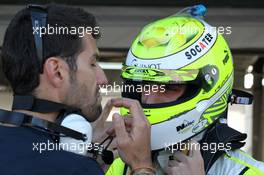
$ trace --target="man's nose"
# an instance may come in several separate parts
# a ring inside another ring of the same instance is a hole
[[[97,84],[100,85],[107,85],[108,83],[107,77],[106,76],[103,70],[101,70],[103,69],[99,67],[97,73]]]

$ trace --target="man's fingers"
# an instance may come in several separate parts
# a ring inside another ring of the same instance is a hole
[[[179,171],[179,168],[176,166],[172,167],[166,167],[165,169],[166,175],[181,175]]]
[[[96,127],[101,127],[102,129],[104,125],[106,121],[106,120],[110,113],[113,107],[112,100],[108,100],[104,107],[102,112],[99,118],[100,120],[100,121]]]
[[[113,116],[113,121],[114,131],[116,135],[117,141],[118,144],[123,141],[129,137],[127,132],[126,130],[125,123],[123,119],[119,114],[115,113]]]
[[[123,117],[123,119],[125,123],[126,130],[129,131],[131,129],[133,120],[132,117],[128,116],[127,117]],[[107,130],[106,132],[108,135],[115,136],[115,133],[114,126],[112,126],[108,129]]]
[[[123,107],[128,108],[131,113],[131,114],[133,117],[133,122],[137,124],[141,123],[143,119],[145,122],[146,120],[146,119],[142,109],[138,101],[125,98],[115,98],[117,99],[112,99],[112,102],[115,107]],[[140,114],[142,115],[139,115]]]
[[[187,156],[180,151],[178,151],[174,153],[173,156],[174,160],[176,160],[180,162],[187,162],[188,158]]]
[[[113,126],[110,127],[110,128],[106,130],[106,133],[111,136],[115,136],[115,130]]]
[[[179,165],[179,162],[176,160],[169,160],[168,163],[169,168],[170,167],[177,166]]]
[[[192,140],[189,142],[191,150],[189,150],[189,157],[197,157],[201,155],[200,150],[200,144],[197,142],[193,140]]]
[[[133,117],[132,119],[131,115],[124,117],[124,120],[126,127],[131,127],[133,122]]]

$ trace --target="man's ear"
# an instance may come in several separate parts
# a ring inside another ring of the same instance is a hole
[[[57,88],[59,88],[62,86],[63,82],[66,78],[66,74],[65,74],[67,67],[66,63],[61,59],[56,57],[51,57],[46,60],[44,65],[43,66],[43,71],[44,75],[49,83],[53,86]]]

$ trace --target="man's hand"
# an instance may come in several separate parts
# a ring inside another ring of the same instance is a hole
[[[189,150],[189,154],[188,156],[179,151],[179,152],[174,153],[174,159],[177,159],[175,160],[170,160],[169,163],[168,168],[167,166],[166,171],[167,175],[205,175],[204,166],[204,162],[200,152],[200,150],[197,142],[193,141],[190,141],[189,144],[191,144],[191,150]]]
[[[106,125],[106,121],[113,107],[111,100],[108,100],[104,107],[102,112],[100,116],[95,122],[91,123],[93,127],[93,135],[92,142],[95,143],[100,143],[109,135],[106,132],[109,126]]]
[[[116,113],[113,116],[113,131],[116,137],[118,152],[123,161],[130,166],[132,170],[134,170],[140,167],[152,167],[151,153],[150,144],[150,130],[151,126],[146,118],[140,105],[138,101],[124,98],[119,98],[117,99],[112,99],[112,104],[116,107],[125,107],[130,110],[131,118],[128,120]]]

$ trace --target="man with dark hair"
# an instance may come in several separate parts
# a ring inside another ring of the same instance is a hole
[[[67,134],[71,133],[75,137],[77,132],[55,125],[61,112],[65,112],[65,106],[72,108],[78,108],[81,114],[88,122],[92,122],[99,118],[102,111],[99,86],[108,83],[104,73],[97,63],[96,59],[99,53],[96,44],[96,40],[99,36],[96,20],[94,16],[79,8],[51,4],[42,9],[44,13],[39,9],[24,8],[15,15],[8,27],[5,35],[1,55],[4,73],[14,92],[14,101],[18,100],[19,104],[13,103],[13,112],[1,110],[0,114],[11,114],[7,116],[1,115],[0,134],[0,174],[39,174],[61,174],[65,175],[76,174],[104,174],[97,163],[91,158],[61,150],[54,150],[50,151],[44,143],[57,143],[59,134],[51,129],[59,129]],[[131,168],[136,175],[144,173],[153,174],[150,150],[150,125],[146,119],[140,106],[136,100],[124,99],[113,99],[108,102],[109,106],[124,107],[129,108],[133,117],[132,122],[128,125],[132,128],[126,131],[126,121],[117,114],[113,115],[113,126],[117,141],[117,145],[120,156]],[[49,124],[42,127],[32,124],[36,119]],[[80,28],[90,29],[83,35],[78,33]],[[41,28],[43,21],[45,27],[53,27],[52,35],[46,28]],[[20,126],[15,125],[21,118],[13,118],[24,114]],[[34,109],[24,107],[31,102]],[[60,109],[52,111],[54,105]]]

